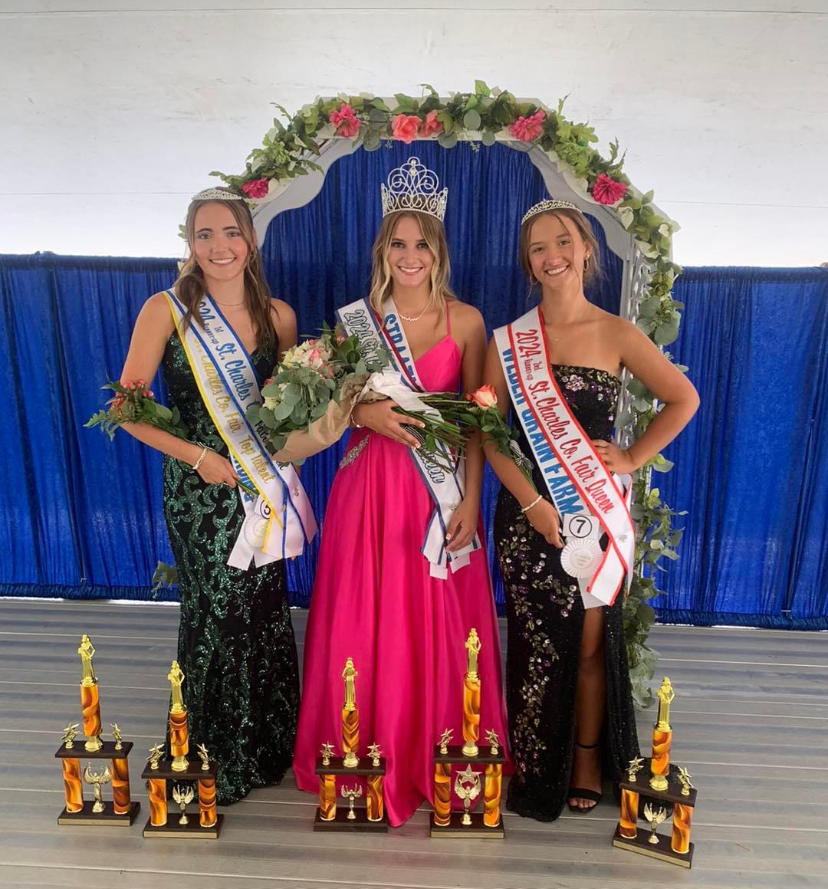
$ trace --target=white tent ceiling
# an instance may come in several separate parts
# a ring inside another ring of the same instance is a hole
[[[408,1],[394,8],[385,0],[351,6],[344,0],[243,0],[238,4],[209,0],[0,0],[0,252],[25,253],[40,250],[77,254],[173,256],[182,252],[176,229],[191,194],[210,183],[210,170],[238,171],[269,126],[275,101],[293,111],[314,97],[342,92],[418,93],[417,83],[429,81],[441,92],[472,89],[474,78],[553,104],[568,93],[567,116],[595,125],[603,150],[614,136],[627,151],[627,173],[639,188],[655,188],[657,203],[683,226],[674,243],[675,259],[682,264],[813,265],[828,260],[828,0],[656,0],[560,0],[551,4],[529,0]]]

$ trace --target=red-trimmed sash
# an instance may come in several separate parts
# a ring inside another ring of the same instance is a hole
[[[631,571],[635,542],[635,531],[629,510],[631,488],[629,476],[615,476],[606,467],[578,422],[551,371],[541,312],[537,307],[511,324],[496,330],[494,335],[515,412],[523,428],[550,495],[563,520],[563,533],[567,543],[561,554],[562,566],[578,579],[586,608],[612,604]],[[607,549],[602,552],[598,542],[604,532],[608,537]]]

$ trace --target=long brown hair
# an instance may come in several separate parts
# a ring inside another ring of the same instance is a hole
[[[583,272],[583,284],[586,285],[603,274],[601,269],[599,247],[590,223],[580,211],[566,208],[544,211],[531,217],[521,226],[519,238],[519,258],[522,269],[532,285],[537,283],[532,272],[529,254],[530,234],[535,221],[545,215],[553,215],[559,218],[564,227],[571,236],[573,227],[590,248],[590,254]]]
[[[244,270],[244,300],[254,328],[258,347],[272,345],[276,337],[271,314],[271,293],[263,273],[260,253],[256,245],[255,232],[251,213],[244,199],[216,201],[230,210],[248,248],[248,260]],[[174,286],[178,298],[186,308],[181,328],[185,330],[193,318],[200,327],[203,323],[194,311],[207,290],[203,273],[195,257],[194,247],[195,235],[195,220],[198,210],[212,200],[193,200],[189,205],[185,225],[185,230],[190,254],[184,263]],[[219,186],[216,190],[230,194],[237,194],[231,189]]]
[[[372,278],[369,299],[374,310],[381,315],[383,302],[391,295],[393,281],[387,256],[397,223],[405,216],[411,216],[418,222],[422,236],[433,256],[434,260],[430,275],[430,299],[435,302],[440,312],[444,311],[446,302],[457,298],[449,286],[451,269],[445,230],[441,222],[431,215],[416,211],[393,212],[384,217],[372,250]]]

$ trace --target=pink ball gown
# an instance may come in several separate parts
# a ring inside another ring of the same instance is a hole
[[[330,741],[341,756],[341,711],[344,700],[343,667],[350,656],[357,670],[356,697],[360,720],[360,756],[365,757],[369,743],[378,743],[386,759],[385,806],[392,827],[405,823],[424,799],[433,801],[433,748],[445,728],[454,729],[453,743],[462,743],[463,678],[468,662],[464,644],[473,626],[481,639],[478,671],[482,682],[480,731],[482,744],[488,729],[495,729],[502,744],[507,737],[499,639],[492,588],[484,549],[473,552],[470,564],[442,580],[429,577],[429,565],[420,551],[433,504],[406,447],[367,429],[354,430],[349,447],[335,478],[327,509],[305,641],[303,690],[293,766],[298,788],[318,794],[315,764],[322,743]],[[456,391],[460,380],[461,354],[448,329],[449,334],[415,362],[422,384],[430,391]]]

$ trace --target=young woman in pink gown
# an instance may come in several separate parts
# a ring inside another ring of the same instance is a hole
[[[468,663],[465,642],[473,626],[480,637],[479,673],[482,681],[481,740],[493,728],[503,744],[506,726],[497,620],[485,551],[481,546],[469,555],[469,564],[441,578],[433,577],[421,547],[434,505],[408,449],[418,444],[402,423],[417,424],[392,410],[392,401],[357,406],[350,443],[334,481],[325,518],[318,567],[305,640],[303,691],[293,769],[300,789],[318,794],[315,762],[322,744],[330,741],[341,756],[341,712],[344,699],[343,667],[350,656],[357,670],[356,697],[360,721],[360,756],[365,757],[369,743],[378,743],[386,760],[385,807],[391,826],[403,825],[423,801],[433,799],[433,749],[446,727],[454,731],[453,743],[462,743],[463,677]],[[472,391],[479,386],[486,349],[485,327],[479,311],[458,301],[448,288],[449,262],[441,211],[428,199],[417,212],[387,209],[373,251],[372,305],[379,311],[390,297],[402,323],[421,384],[426,391]],[[466,493],[453,515],[446,532],[447,550],[456,553],[469,545],[480,528],[480,501],[483,461],[478,442],[471,443],[466,454]]]

